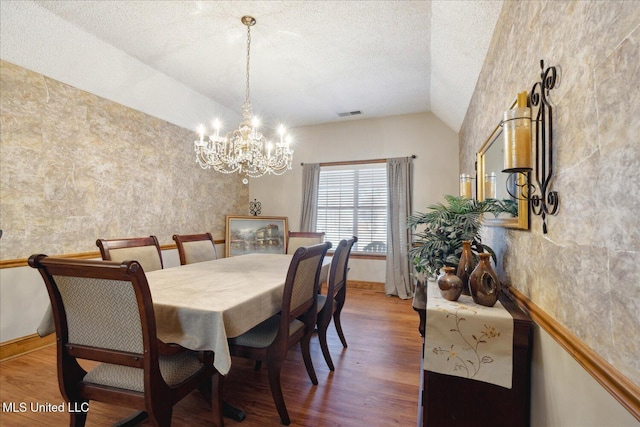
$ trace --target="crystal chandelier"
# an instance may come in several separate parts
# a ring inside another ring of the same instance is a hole
[[[200,138],[194,142],[197,163],[204,169],[212,168],[217,171],[226,174],[235,173],[244,174],[243,183],[248,184],[247,177],[256,178],[268,173],[278,175],[292,169],[292,159],[293,151],[290,147],[291,137],[286,135],[284,126],[279,126],[279,140],[275,143],[268,141],[258,129],[259,120],[253,116],[250,101],[249,75],[250,71],[250,46],[251,42],[250,29],[257,22],[252,16],[244,16],[241,21],[247,28],[246,84],[245,99],[243,110],[243,119],[238,128],[227,133],[224,137],[220,137],[220,122],[216,119],[213,124],[215,132],[205,140],[203,127],[199,129]]]

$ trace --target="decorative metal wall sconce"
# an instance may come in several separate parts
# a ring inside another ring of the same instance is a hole
[[[261,212],[261,202],[257,201],[257,199],[254,199],[254,201],[249,203],[249,205],[250,215],[257,216],[262,213]]]
[[[503,172],[510,173],[507,183],[507,190],[512,197],[519,199],[526,199],[530,200],[533,213],[541,216],[543,225],[543,233],[547,234],[547,226],[546,221],[547,215],[556,215],[559,205],[558,192],[550,190],[550,183],[553,177],[553,107],[548,99],[549,91],[555,87],[558,77],[556,67],[552,66],[544,69],[544,60],[540,60],[541,80],[534,84],[528,99],[532,108],[536,111],[535,117],[531,119],[531,111],[526,105],[526,92],[519,94],[517,107],[506,112],[502,123],[504,127],[504,168]],[[531,123],[534,127],[535,157],[535,184],[530,179],[532,169],[531,162]],[[525,175],[526,180],[517,179],[519,174]],[[513,194],[513,189],[517,189],[517,194]]]

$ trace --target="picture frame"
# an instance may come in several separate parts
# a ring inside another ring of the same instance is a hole
[[[226,227],[225,252],[227,257],[236,256],[251,253],[282,254],[286,254],[286,248],[288,237],[288,217],[270,216],[240,216],[228,215],[226,218]]]

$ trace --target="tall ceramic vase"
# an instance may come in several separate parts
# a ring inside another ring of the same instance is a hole
[[[490,258],[490,254],[485,253],[478,254],[480,261],[469,277],[469,286],[473,300],[477,304],[490,307],[494,306],[498,298],[500,290],[500,283],[491,265]]]
[[[466,295],[470,295],[469,284],[469,277],[472,272],[474,268],[474,262],[473,255],[471,249],[471,241],[462,241],[463,247],[462,252],[458,266],[456,274],[463,284],[462,294]]]

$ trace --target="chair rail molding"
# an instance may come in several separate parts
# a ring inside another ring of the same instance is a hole
[[[519,305],[528,312],[531,318],[542,328],[565,350],[606,390],[626,409],[640,422],[640,387],[635,384],[608,362],[596,353],[581,340],[533,302],[526,296],[513,287],[509,287],[508,291]]]

